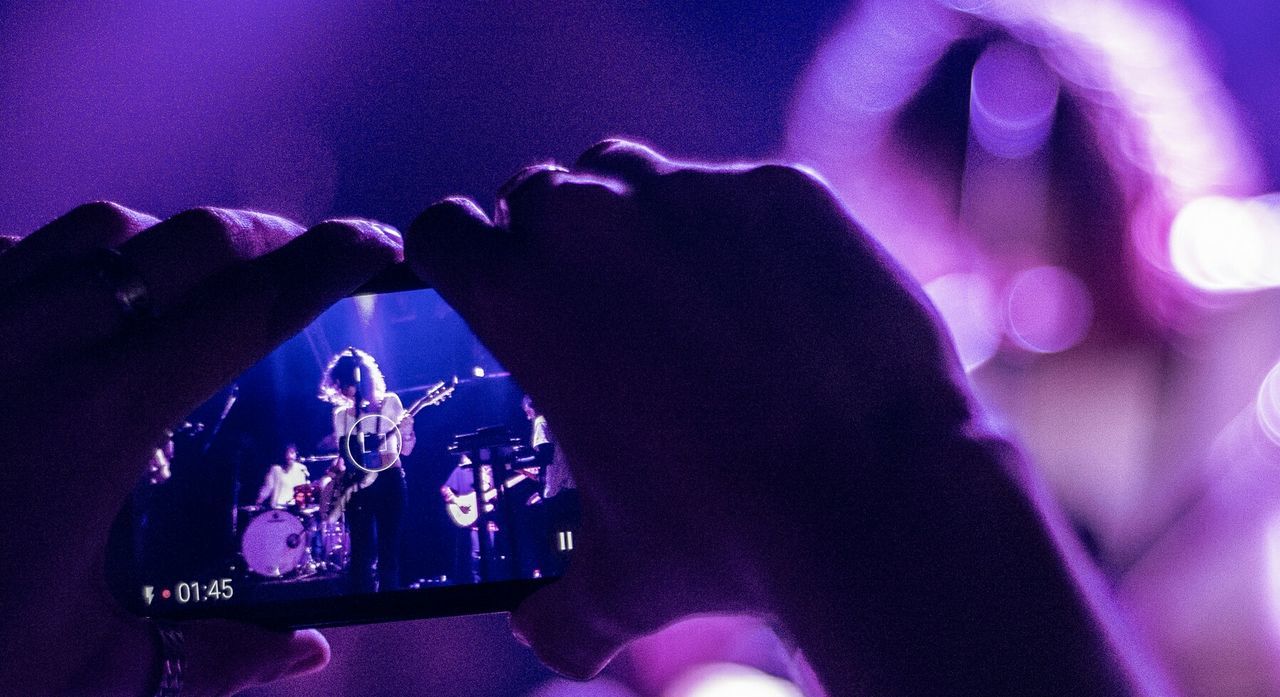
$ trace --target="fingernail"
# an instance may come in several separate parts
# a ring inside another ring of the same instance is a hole
[[[327,665],[330,659],[330,649],[327,641],[320,633],[313,630],[297,632],[292,642],[291,651],[298,653],[287,672],[287,676],[297,676],[321,670]]]

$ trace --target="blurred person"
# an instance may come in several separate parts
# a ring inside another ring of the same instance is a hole
[[[852,6],[818,51],[799,84],[788,123],[786,156],[820,170],[870,233],[888,248],[937,303],[959,349],[977,395],[999,430],[1021,442],[1130,609],[1130,620],[1166,658],[1181,688],[1202,695],[1269,695],[1280,691],[1280,643],[1275,617],[1276,553],[1271,542],[1280,496],[1269,484],[1276,461],[1270,437],[1258,426],[1260,385],[1280,355],[1280,320],[1274,294],[1242,271],[1266,262],[1265,246],[1245,246],[1239,210],[1258,207],[1264,179],[1255,141],[1222,80],[1201,34],[1177,3],[1079,1],[976,3],[866,1]],[[1208,201],[1220,212],[1193,229],[1190,216]],[[1026,329],[1071,332],[1067,340],[1037,341]],[[1019,141],[1038,123],[1042,126],[1030,144]]]

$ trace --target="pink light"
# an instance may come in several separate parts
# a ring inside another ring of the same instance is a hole
[[[1239,199],[1221,196],[1208,196],[1195,199],[1181,208],[1171,226],[1169,236],[1169,252],[1174,269],[1189,283],[1200,289],[1219,292],[1247,291],[1280,286],[1280,198],[1274,195],[1248,199]]]
[[[1008,286],[1006,307],[1007,335],[1024,349],[1039,353],[1052,353],[1067,350],[1085,338],[1092,323],[1093,305],[1089,292],[1081,281],[1065,269],[1053,266],[1041,266],[1019,272]]]
[[[1256,407],[1258,420],[1264,434],[1276,444],[1280,446],[1280,364],[1277,364],[1264,379],[1257,398]]]
[[[663,697],[804,697],[801,691],[792,683],[752,668],[736,664],[722,663],[705,665],[692,670],[677,681],[663,693]]]
[[[950,332],[963,367],[967,371],[973,370],[994,356],[1000,345],[1001,335],[995,296],[985,277],[976,273],[952,273],[937,278],[925,285],[924,289]]]
[[[974,136],[985,149],[998,156],[1011,159],[1024,157],[1038,150],[1047,139],[1053,124],[1060,89],[1058,78],[1045,64],[1036,50],[1026,45],[1006,41],[993,44],[984,50],[974,67],[971,80],[970,126]]]

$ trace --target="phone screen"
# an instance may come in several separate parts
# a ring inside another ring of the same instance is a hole
[[[430,288],[347,297],[188,416],[157,449],[115,525],[108,575],[117,596],[141,615],[173,619],[221,616],[284,626],[308,626],[508,609],[522,596],[563,571],[572,552],[578,517],[577,493],[545,418],[439,295]]]

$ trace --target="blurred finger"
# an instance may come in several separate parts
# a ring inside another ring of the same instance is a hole
[[[203,208],[183,212],[137,234],[119,247],[126,268],[106,275],[134,278],[145,292],[149,314],[162,315],[174,308],[189,291],[220,271],[278,248],[302,231],[299,225],[278,217],[245,211]],[[86,261],[57,273],[52,273],[16,290],[11,302],[0,308],[0,326],[24,327],[24,331],[0,351],[39,356],[56,356],[88,344],[104,341],[119,333],[126,318],[111,285],[124,279],[104,280],[101,266]],[[117,227],[128,227],[127,214],[116,215]],[[110,208],[98,212],[105,217]]]
[[[632,185],[648,178],[669,173],[681,167],[678,163],[672,162],[648,146],[620,139],[608,139],[596,144],[584,152],[574,164],[574,171],[590,173],[615,178]]]
[[[325,636],[314,630],[278,632],[224,620],[210,620],[186,624],[182,626],[186,655],[182,696],[187,697],[206,697],[234,695],[247,688],[321,670],[329,663],[330,649]]]
[[[0,287],[13,287],[50,272],[78,262],[92,250],[102,247],[116,247],[140,232],[158,223],[158,219],[111,202],[99,201],[79,206],[22,239],[20,243],[0,258]]]
[[[15,236],[0,235],[0,255],[8,251],[14,247],[21,239]]]
[[[512,631],[516,638],[531,649],[546,666],[567,677],[583,680],[593,678],[633,639],[655,632],[680,617],[665,602],[638,598],[613,581],[621,571],[617,560],[594,553],[591,540],[599,538],[584,530],[582,546],[577,550],[566,574],[554,583],[526,598],[511,615]]]
[[[580,680],[587,680],[597,675],[633,636],[603,617],[598,606],[589,600],[593,594],[592,584],[581,581],[572,569],[558,581],[525,599],[511,617],[512,630],[516,638],[531,649],[544,665],[563,676]]]

